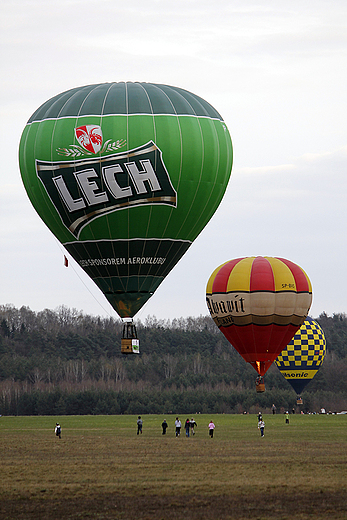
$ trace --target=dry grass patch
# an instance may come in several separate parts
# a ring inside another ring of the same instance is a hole
[[[186,516],[190,519],[302,519],[347,519],[347,416],[297,416],[292,418],[289,427],[284,425],[284,418],[280,416],[266,417],[266,437],[261,439],[257,430],[255,416],[222,415],[213,417],[216,427],[215,439],[208,438],[207,425],[210,417],[199,416],[197,434],[192,438],[175,438],[173,428],[174,417],[169,416],[170,429],[165,437],[161,435],[160,425],[162,416],[144,416],[144,435],[136,436],[136,417],[69,417],[59,418],[63,428],[61,441],[55,437],[53,431],[55,418],[0,418],[1,483],[0,494],[0,519],[108,518],[121,519],[145,518],[156,520],[181,518]]]

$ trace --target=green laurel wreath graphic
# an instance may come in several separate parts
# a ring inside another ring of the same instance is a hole
[[[90,152],[78,145],[73,144],[68,148],[57,148],[56,150],[58,154],[68,157],[80,157],[85,155],[89,156],[96,155]],[[112,139],[105,141],[105,142],[100,152],[101,154],[115,151],[125,146],[126,144],[126,140],[122,139],[112,142]]]

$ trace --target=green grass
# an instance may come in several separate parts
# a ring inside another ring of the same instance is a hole
[[[136,416],[0,417],[1,482],[0,487],[0,518],[32,519],[81,518],[146,518],[157,519],[186,518],[235,519],[305,519],[347,518],[347,416],[327,415],[291,415],[288,426],[283,415],[265,415],[265,438],[260,437],[256,415],[212,415],[194,415],[197,425],[195,437],[186,438],[183,427],[180,438],[175,438],[174,427],[175,415],[165,416],[169,426],[166,436],[161,435],[161,423],[164,416],[149,415],[143,416],[143,435],[136,436]],[[207,426],[211,418],[216,424],[215,436],[210,440]],[[55,438],[54,429],[56,420],[62,425],[62,439]],[[188,417],[180,416],[182,423]]]

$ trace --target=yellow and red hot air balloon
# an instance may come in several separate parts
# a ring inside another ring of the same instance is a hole
[[[310,281],[305,272],[296,264],[283,258],[263,257],[259,256],[234,259],[221,265],[212,273],[207,284],[206,293],[207,306],[214,321],[224,335],[246,362],[250,363],[261,377],[263,376],[279,354],[288,344],[307,316],[312,300],[312,289]]]

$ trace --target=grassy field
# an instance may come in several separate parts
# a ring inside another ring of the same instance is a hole
[[[0,491],[0,519],[129,519],[165,520],[170,519],[250,519],[255,520],[292,519],[347,519],[347,415],[291,415],[289,426],[282,415],[265,415],[265,437],[261,438],[257,426],[257,415],[198,415],[194,417],[198,425],[195,437],[186,438],[183,430],[179,438],[174,437],[174,415],[166,416],[169,426],[166,436],[162,435],[160,426],[164,416],[144,415],[143,435],[136,436],[136,416],[0,417],[0,444],[1,466]],[[214,439],[209,438],[207,424],[212,417],[216,425]],[[55,438],[54,429],[56,420],[62,424],[62,439]],[[181,415],[182,424],[187,419]]]

